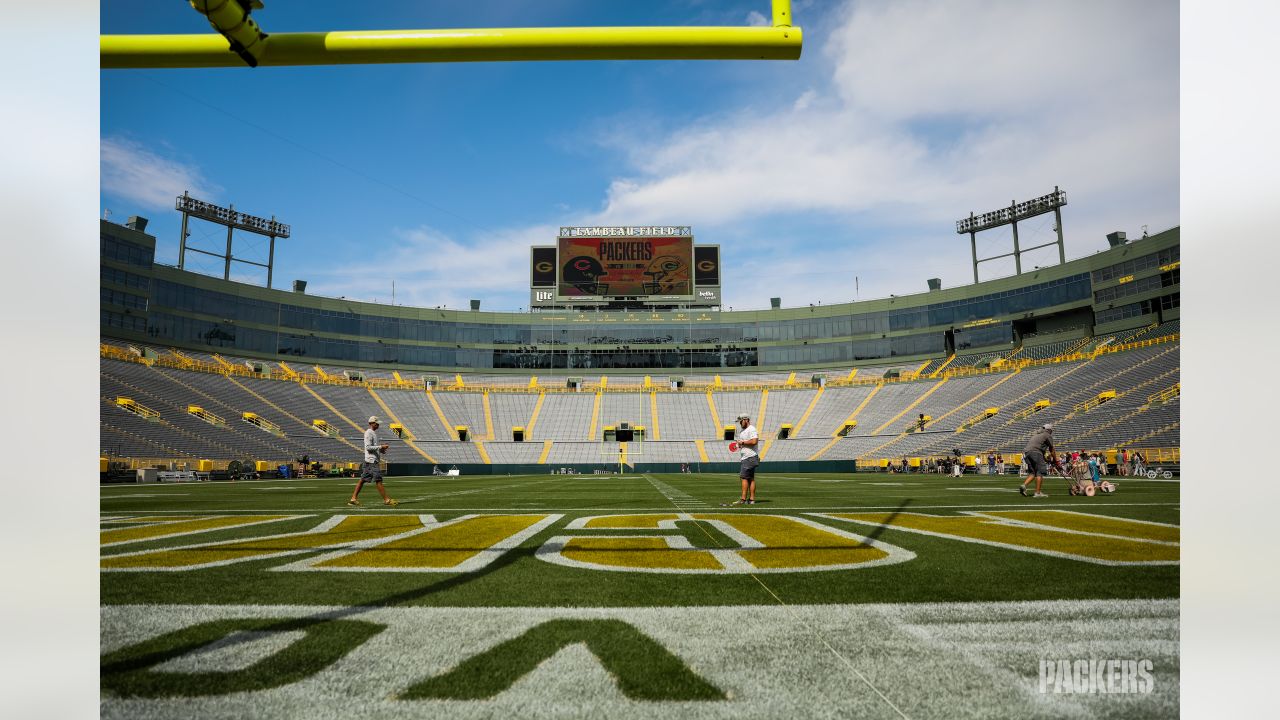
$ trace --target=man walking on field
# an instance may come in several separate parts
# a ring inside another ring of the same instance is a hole
[[[347,504],[354,506],[360,505],[358,497],[365,482],[373,482],[385,505],[392,506],[398,505],[398,501],[390,498],[384,488],[380,465],[380,455],[385,455],[389,448],[388,444],[379,444],[376,431],[380,424],[379,419],[375,416],[371,416],[368,420],[368,428],[364,434],[364,461],[361,467],[361,475]]]
[[[741,459],[740,472],[742,494],[739,504],[755,504],[755,473],[760,461],[757,450],[759,437],[757,429],[751,424],[749,416],[740,414],[738,421],[741,428],[737,438],[737,444]]]
[[[1020,493],[1024,496],[1028,495],[1026,486],[1031,480],[1035,479],[1035,490],[1034,497],[1048,497],[1041,492],[1043,477],[1048,471],[1048,465],[1045,452],[1052,459],[1055,455],[1052,439],[1053,423],[1046,423],[1033,435],[1024,451],[1024,459],[1028,468],[1028,475],[1019,488]]]

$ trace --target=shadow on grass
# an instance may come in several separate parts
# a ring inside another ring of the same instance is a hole
[[[363,604],[296,617],[273,619],[246,619],[257,633],[317,630],[319,625],[329,625],[349,637],[348,646],[340,651],[311,651],[291,659],[293,672],[278,674],[274,680],[249,682],[258,672],[241,673],[227,679],[227,691],[275,687],[322,670],[385,628],[375,623],[362,622],[352,623],[350,619],[376,609],[410,604],[436,594],[450,591],[499,572],[524,559],[534,559],[540,540],[511,549],[477,571],[457,574],[421,587],[390,594]],[[126,695],[186,695],[190,689],[183,683],[163,682],[151,676],[150,668],[167,660],[185,655],[227,638],[233,621],[218,621],[197,626],[201,631],[196,632],[189,628],[123,648],[102,657],[100,669],[103,686]],[[864,545],[872,545],[912,501],[904,500],[885,520],[865,535]],[[247,634],[243,640],[231,642],[249,642],[253,637]]]

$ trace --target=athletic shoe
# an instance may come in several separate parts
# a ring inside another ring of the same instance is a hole
[[[1019,491],[1022,496],[1029,496],[1025,485],[1021,485],[1019,488]]]
[[[350,506],[358,506],[362,504],[357,500],[348,500],[346,504]]]
[[[1036,492],[1033,497],[1039,498],[1048,497],[1048,495],[1044,493],[1040,492]]]
[[[748,500],[747,503],[748,504],[754,505],[756,502],[753,498],[752,500]]]
[[[382,504],[389,506],[396,506],[400,503],[394,499],[388,499]]]

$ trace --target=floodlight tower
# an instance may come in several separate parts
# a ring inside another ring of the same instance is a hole
[[[971,212],[970,217],[956,221],[956,233],[970,235],[973,261],[974,284],[979,283],[978,268],[979,263],[1010,256],[1015,258],[1015,273],[1021,275],[1021,255],[1027,252],[1056,244],[1059,250],[1060,263],[1066,263],[1060,207],[1067,205],[1066,193],[1056,186],[1052,193],[1027,201],[1019,202],[1014,200],[1009,207],[977,215]],[[1017,224],[1020,221],[1050,212],[1055,213],[1056,241],[1026,248],[1020,248]],[[979,259],[976,248],[976,233],[992,229],[1011,224],[1013,235],[1013,252]]]
[[[290,226],[279,222],[274,217],[267,219],[235,211],[233,206],[222,207],[190,197],[189,192],[176,198],[175,209],[182,213],[180,247],[178,269],[185,269],[185,257],[188,250],[224,259],[224,279],[230,280],[231,262],[237,262],[267,268],[267,287],[271,289],[274,259],[275,238],[288,238],[292,232]],[[221,254],[197,248],[188,248],[186,242],[189,221],[191,217],[225,226],[227,230],[225,254]],[[235,228],[270,237],[268,262],[266,264],[233,257],[233,232]]]

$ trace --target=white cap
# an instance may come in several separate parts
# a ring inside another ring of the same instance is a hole
[[[1047,423],[1042,426],[1044,430],[1053,430],[1053,423]]]
[[[380,419],[376,416],[370,416],[367,422],[370,424],[380,424]]]

